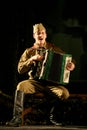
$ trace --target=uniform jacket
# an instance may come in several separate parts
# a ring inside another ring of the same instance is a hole
[[[40,49],[37,44],[38,43],[34,43],[32,47],[26,49],[21,56],[19,61],[18,64],[18,71],[20,74],[27,73],[28,73],[29,77],[29,79],[31,79],[36,78],[36,74],[37,68],[38,65],[36,61],[32,62],[32,63],[29,61],[31,57],[35,55],[36,53],[40,53],[37,51]],[[49,43],[45,42],[47,43],[45,43],[43,48],[46,50],[50,50],[55,52],[58,53],[66,53],[58,47],[53,44]],[[41,60],[40,65],[42,65],[42,61]]]

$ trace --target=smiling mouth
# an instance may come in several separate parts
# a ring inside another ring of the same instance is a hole
[[[43,40],[41,37],[39,40]]]

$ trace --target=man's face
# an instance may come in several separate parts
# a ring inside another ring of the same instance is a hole
[[[35,41],[39,46],[43,46],[46,40],[47,36],[46,31],[44,30],[40,30],[42,31],[38,31],[33,34],[33,36],[35,40]]]

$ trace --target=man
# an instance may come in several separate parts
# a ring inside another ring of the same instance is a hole
[[[37,69],[39,68],[38,65],[40,62],[40,68],[44,58],[44,54],[40,54],[39,50],[41,49],[44,50],[49,50],[54,51],[60,53],[64,53],[61,49],[52,44],[47,42],[46,40],[47,36],[46,29],[43,25],[42,23],[38,23],[40,24],[35,24],[33,27],[33,37],[35,40],[35,41],[32,47],[26,49],[20,58],[18,65],[18,70],[19,74],[28,73],[29,77],[29,79],[22,81],[17,85],[17,88],[15,94],[14,108],[13,115],[13,119],[7,124],[10,126],[18,126],[22,125],[22,121],[21,116],[23,111],[23,107],[24,95],[27,94],[34,95],[36,93],[42,92],[47,92],[49,95],[50,97],[52,94],[54,95],[60,99],[67,99],[69,97],[69,93],[67,89],[64,87],[50,81],[45,81],[38,79],[38,73],[36,76]],[[70,72],[71,71],[75,68],[75,64],[72,62],[68,64],[67,63],[67,68]]]

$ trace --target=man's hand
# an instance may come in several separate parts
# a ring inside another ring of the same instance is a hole
[[[72,71],[74,70],[75,66],[76,65],[72,62],[68,63],[67,62],[66,68],[67,70]]]
[[[44,57],[38,54],[35,55],[30,58],[30,61],[41,61],[43,58]]]

